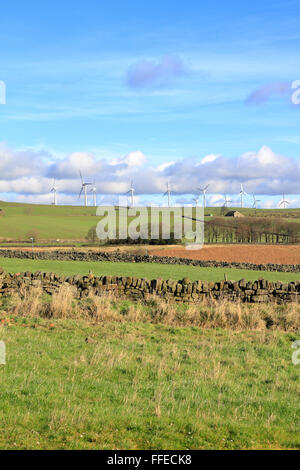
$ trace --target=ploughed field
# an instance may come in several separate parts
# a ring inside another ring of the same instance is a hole
[[[204,245],[201,250],[188,250],[181,246],[175,246],[152,248],[149,250],[149,254],[161,256],[180,257],[201,260],[211,260],[231,262],[245,262],[257,264],[265,264],[269,263],[278,264],[300,264],[300,245],[213,245]]]
[[[87,247],[82,247],[72,248],[58,246],[46,247],[35,247],[33,251],[50,251],[61,250],[66,251],[70,250],[81,251],[101,251],[112,252],[114,251],[154,255],[187,258],[201,260],[211,260],[231,262],[244,262],[256,264],[265,264],[269,263],[278,264],[300,264],[300,245],[275,245],[225,244],[223,245],[204,245],[202,249],[198,250],[188,250],[183,246],[174,245],[168,246],[127,246]],[[4,247],[5,250],[10,249],[14,250],[20,248],[17,246]],[[32,247],[22,247],[22,251],[32,251]],[[0,257],[1,255],[1,247],[0,249]]]

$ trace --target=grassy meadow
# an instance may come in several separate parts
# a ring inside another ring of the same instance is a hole
[[[0,339],[6,344],[6,365],[0,365],[0,449],[300,449],[299,367],[292,364],[292,342],[299,338],[300,305],[246,305],[223,303],[192,305],[172,305],[154,297],[143,303],[106,296],[75,300],[71,291],[65,287],[51,297],[36,288],[28,293],[15,294],[10,298],[0,296]],[[299,273],[286,273],[145,263],[94,262],[12,259],[0,257],[0,267],[11,273],[27,271],[50,271],[65,275],[87,274],[91,271],[96,275],[126,275],[147,278],[182,279],[217,281],[226,277],[231,280],[262,278],[287,282],[299,279]],[[84,240],[89,228],[97,224],[94,207],[33,205],[1,202],[0,235],[2,240],[25,240],[29,232],[37,232],[40,240]],[[206,214],[220,215],[220,208],[207,208]],[[295,209],[289,214],[293,221],[298,213]],[[263,218],[269,212],[258,210]]]
[[[84,239],[89,229],[97,223],[96,208],[92,207],[74,206],[56,206],[50,205],[28,204],[1,202],[0,207],[4,213],[0,218],[0,235],[2,239],[27,240],[29,232],[36,232],[39,239],[46,240],[68,239],[73,240],[80,239]]]
[[[18,316],[0,323],[0,339],[6,342],[6,365],[0,365],[0,416],[2,427],[0,438],[0,449],[300,449],[299,420],[299,367],[291,362],[292,344],[297,335],[278,331],[234,331],[223,329],[205,329],[136,322],[90,322],[80,319],[53,319],[22,317]]]
[[[0,238],[4,243],[6,240],[23,241],[28,241],[31,233],[35,233],[38,241],[42,241],[69,240],[84,240],[89,229],[97,224],[100,218],[96,216],[96,207],[85,207],[81,205],[75,206],[59,206],[34,204],[14,203],[0,201],[0,208],[2,211],[0,217]],[[268,217],[283,217],[287,220],[296,222],[300,220],[300,209],[258,209],[255,213],[255,209],[247,208],[235,208],[247,216]],[[210,220],[210,215],[215,216],[221,216],[225,210],[219,207],[208,208],[205,209],[205,220]],[[233,208],[229,208],[225,211],[232,209]]]
[[[187,277],[191,280],[197,280],[218,281],[223,280],[226,273],[228,280],[236,280],[245,279],[252,281],[262,278],[272,281],[280,280],[284,282],[296,281],[300,279],[300,273],[259,271],[251,270],[230,268],[204,268],[195,266],[175,265],[166,265],[155,263],[104,262],[97,261],[93,262],[87,261],[69,261],[19,259],[0,257],[0,267],[6,271],[12,273],[28,271],[34,272],[38,271],[47,272],[54,272],[58,274],[69,275],[83,275],[88,274],[90,270],[95,275],[108,275],[133,276],[143,278],[154,279],[160,277],[166,279],[180,279]]]

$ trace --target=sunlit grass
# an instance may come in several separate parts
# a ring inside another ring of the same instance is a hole
[[[0,266],[5,270],[12,273],[17,272],[29,271],[34,272],[38,271],[49,272],[53,271],[59,274],[69,275],[80,274],[88,274],[90,270],[96,275],[117,275],[132,276],[151,279],[159,277],[166,279],[181,279],[186,276],[192,280],[199,280],[218,281],[224,279],[225,274],[229,280],[235,280],[246,279],[252,281],[262,277],[271,281],[281,280],[287,282],[300,279],[300,273],[285,273],[277,272],[257,271],[229,268],[203,268],[195,266],[175,265],[152,263],[103,262],[77,261],[40,260],[0,258]]]
[[[92,325],[82,320],[15,318],[11,326],[0,326],[0,339],[5,340],[7,348],[7,364],[0,367],[0,416],[1,422],[0,449],[9,449],[220,449],[261,448],[272,449],[299,448],[299,367],[293,365],[291,359],[291,342],[296,335],[270,331],[236,332],[221,330],[202,330],[198,328],[134,323],[104,323]]]

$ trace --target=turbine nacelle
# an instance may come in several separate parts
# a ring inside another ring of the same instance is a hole
[[[231,199],[227,198],[227,196],[225,193],[224,198],[224,202],[223,207],[228,207],[228,203],[231,203],[232,201]]]
[[[130,187],[129,191],[126,192],[126,194],[130,194],[131,196],[131,207],[134,207],[134,194],[135,190],[133,184],[133,180],[131,180]]]
[[[83,192],[84,194],[85,206],[89,205],[88,204],[87,197],[87,190],[88,186],[92,186],[92,183],[88,182],[84,182],[81,171],[78,173],[80,174],[81,184],[81,189],[78,197],[80,200],[80,198]]]
[[[167,183],[167,189],[165,193],[164,192],[163,197],[168,196],[168,207],[170,207],[170,197],[173,191],[171,191],[169,183]]]
[[[286,205],[290,205],[290,202],[289,201],[285,199],[285,195],[283,192],[283,197],[281,201],[279,203],[280,208],[282,205],[284,209],[288,206]]]

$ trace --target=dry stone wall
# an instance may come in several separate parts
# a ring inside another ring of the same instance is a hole
[[[255,303],[272,302],[282,303],[289,302],[299,302],[300,294],[300,281],[287,283],[276,282],[260,279],[254,282],[249,282],[243,279],[239,281],[231,281],[209,282],[200,280],[193,282],[186,278],[179,280],[169,280],[157,279],[149,280],[142,278],[115,276],[95,276],[91,274],[84,276],[64,276],[53,273],[38,272],[34,273],[28,272],[13,274],[2,272],[0,276],[0,295],[7,296],[14,292],[22,293],[33,287],[39,287],[50,295],[59,290],[61,286],[72,286],[74,291],[74,297],[80,298],[85,297],[92,293],[96,295],[101,295],[112,291],[117,295],[122,297],[127,296],[132,299],[137,300],[145,299],[154,294],[167,299],[182,302],[200,302],[206,299],[238,301]]]
[[[293,265],[289,264],[258,264],[234,262],[211,261],[195,260],[194,259],[145,255],[138,255],[115,251],[116,252],[90,251],[83,252],[77,251],[64,251],[60,250],[48,251],[39,251],[0,249],[0,256],[9,258],[30,259],[57,260],[93,261],[127,262],[142,263],[155,263],[175,265],[188,265],[202,267],[209,267],[234,268],[261,271],[296,272],[300,272],[300,264]]]

